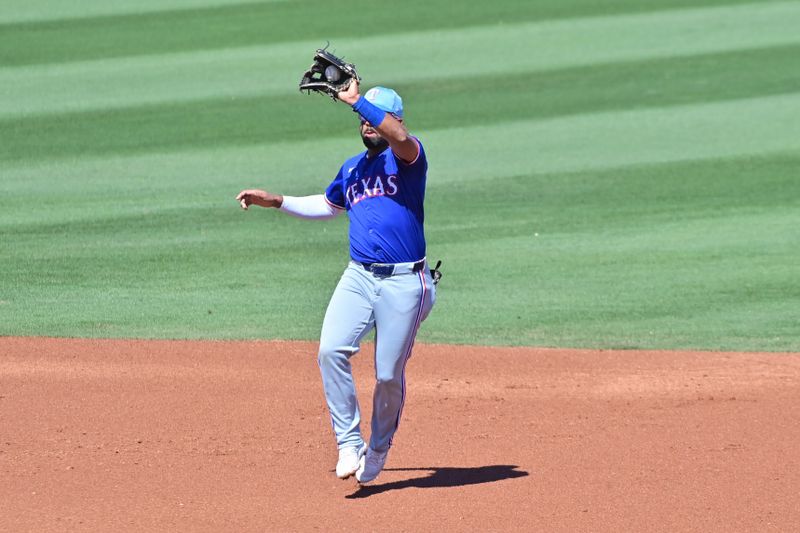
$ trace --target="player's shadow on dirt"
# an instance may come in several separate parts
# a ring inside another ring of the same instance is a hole
[[[404,480],[380,484],[361,486],[355,493],[345,496],[351,499],[362,498],[388,491],[413,487],[420,488],[445,487],[453,487],[493,482],[520,477],[529,476],[528,472],[517,469],[517,465],[492,465],[487,466],[467,468],[453,467],[409,468],[388,468],[383,471],[420,471],[429,472],[428,475]]]

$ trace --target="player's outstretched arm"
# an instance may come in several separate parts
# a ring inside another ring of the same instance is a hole
[[[345,210],[329,202],[323,194],[298,197],[279,195],[256,189],[248,189],[241,192],[236,198],[243,209],[247,210],[250,204],[265,207],[277,208],[281,211],[299,218],[315,220],[325,220],[334,218]]]
[[[250,205],[256,205],[267,208],[280,208],[283,203],[283,196],[270,193],[266,191],[255,189],[247,189],[242,191],[237,195],[236,199],[240,204],[243,209],[247,210]]]
[[[419,153],[419,147],[416,140],[411,137],[402,121],[399,120],[389,113],[384,112],[382,116],[382,120],[377,124],[370,121],[370,125],[388,142],[393,152],[404,161],[410,162],[415,160]],[[345,91],[338,93],[339,99],[351,106],[357,103],[360,97],[358,81],[354,78]]]

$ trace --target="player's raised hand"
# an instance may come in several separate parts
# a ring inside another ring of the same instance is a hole
[[[357,79],[353,78],[348,86],[346,90],[337,93],[337,97],[342,101],[349,105],[353,105],[359,98],[359,85]]]
[[[255,189],[248,189],[240,192],[236,197],[236,199],[240,204],[243,209],[247,210],[250,205],[256,205],[268,208],[278,208],[282,205],[283,199],[282,195],[273,194],[266,191]]]

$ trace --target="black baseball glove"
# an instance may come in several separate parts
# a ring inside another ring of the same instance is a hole
[[[330,96],[334,100],[338,100],[337,93],[346,90],[352,79],[361,80],[356,71],[355,65],[346,62],[326,50],[327,46],[325,48],[316,50],[314,61],[308,70],[304,73],[299,86],[300,91],[308,91],[309,95],[313,91]]]

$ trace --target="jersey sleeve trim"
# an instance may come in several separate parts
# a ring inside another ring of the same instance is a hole
[[[345,210],[346,209],[344,206],[340,206],[332,202],[328,199],[327,195],[324,195],[324,199],[328,204],[334,208],[341,210]]]
[[[422,153],[422,147],[420,141],[415,137],[411,136],[411,139],[413,139],[417,146],[417,154],[415,158],[410,162],[403,159],[399,156],[393,151],[392,152],[396,159],[405,165],[410,166],[414,165],[419,159]]]

